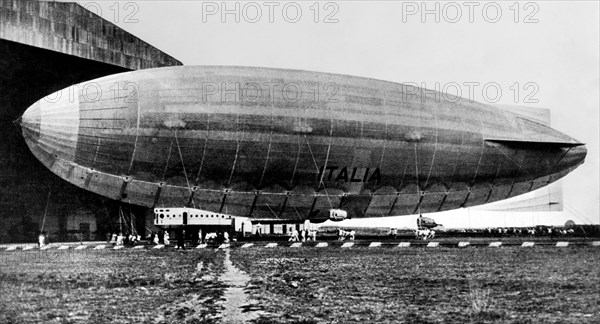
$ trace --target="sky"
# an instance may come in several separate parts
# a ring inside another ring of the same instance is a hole
[[[600,223],[599,125],[600,91],[600,43],[599,3],[595,1],[484,2],[392,1],[251,1],[76,1],[108,20],[188,65],[238,65],[296,69],[354,75],[396,82],[416,83],[430,89],[443,90],[489,104],[508,104],[551,109],[552,127],[585,143],[588,150],[586,162],[562,180],[565,211],[549,213],[529,213],[487,212],[463,209],[434,215],[435,220],[451,227],[525,226],[537,223],[560,225],[570,218],[579,223]],[[378,220],[380,226],[414,224],[414,216]],[[361,221],[354,221],[352,226],[362,226]]]

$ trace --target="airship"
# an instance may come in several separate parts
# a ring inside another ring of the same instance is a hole
[[[151,208],[188,207],[263,221],[299,222],[430,213],[484,204],[509,198],[544,187],[569,173],[583,163],[586,155],[585,145],[569,136],[525,116],[467,99],[403,84],[352,76],[293,70],[250,67],[216,66],[177,66],[121,73],[74,85],[41,99],[26,110],[20,120],[23,136],[31,152],[52,172],[74,185],[117,201]]]

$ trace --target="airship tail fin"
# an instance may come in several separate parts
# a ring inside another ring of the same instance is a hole
[[[485,142],[491,143],[500,144],[516,148],[536,146],[541,146],[559,148],[568,148],[581,146],[586,144],[580,142],[574,141],[551,141],[519,140],[513,139],[491,138],[484,138]]]
[[[550,126],[551,119],[550,118],[551,113],[549,109],[545,108],[531,107],[527,106],[511,105],[496,104],[494,106],[510,112],[535,122],[546,126]]]
[[[539,189],[535,191],[527,193],[521,196],[511,198],[507,200],[500,201],[480,206],[471,207],[476,210],[498,211],[513,212],[530,212],[553,211],[563,211],[563,203],[562,182],[555,182],[544,188]]]

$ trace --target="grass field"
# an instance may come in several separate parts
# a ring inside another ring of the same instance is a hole
[[[251,279],[245,290],[251,304],[244,308],[249,311],[261,311],[256,323],[386,323],[397,322],[420,323],[475,322],[554,323],[599,323],[600,316],[600,248],[586,247],[558,248],[542,247],[528,248],[507,247],[498,249],[484,248],[395,249],[391,248],[264,248],[232,249],[230,255],[233,264],[250,275]],[[207,249],[178,252],[173,250],[145,251],[102,251],[86,250],[6,252],[0,253],[0,323],[216,323],[226,321],[221,316],[226,285],[222,279],[225,255],[223,251]]]
[[[122,250],[118,251],[58,251],[1,253],[2,264],[0,268],[0,323],[177,323],[185,321],[192,323],[213,323],[217,308],[216,303],[222,294],[224,287],[217,279],[222,269],[222,254],[210,250],[187,253],[171,251],[143,251]],[[201,261],[202,270],[198,272],[198,265]]]
[[[252,293],[266,311],[278,315],[263,319],[266,324],[269,320],[285,323],[302,322],[379,322],[462,323],[466,322],[565,323],[597,323],[600,319],[600,249],[583,248],[562,250],[549,248],[524,249],[515,247],[498,249],[479,248],[459,249],[322,249],[291,249],[272,251],[265,249],[245,251],[240,249],[232,252],[232,260],[238,260],[238,266],[252,275],[254,279]]]

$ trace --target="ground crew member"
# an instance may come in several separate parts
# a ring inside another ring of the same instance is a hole
[[[116,239],[116,245],[120,246],[123,245],[124,238],[122,233],[119,233],[119,234]]]
[[[224,239],[224,243],[229,243],[230,241],[229,235],[228,231],[225,231],[223,234]]]
[[[41,232],[38,237],[38,247],[40,248],[45,246],[45,237],[43,233],[44,232]]]
[[[179,232],[178,230],[178,234],[176,248],[177,249],[182,248],[180,249],[185,249],[185,245],[184,240],[185,234],[184,230],[180,230]]]

